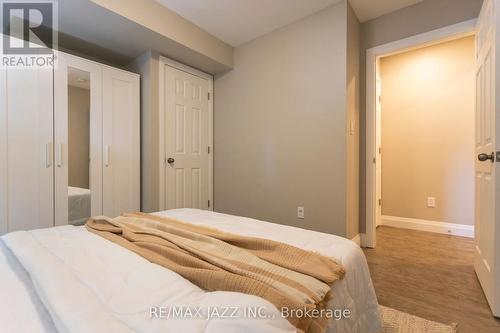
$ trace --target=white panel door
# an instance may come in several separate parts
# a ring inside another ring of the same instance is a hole
[[[500,97],[500,85],[495,85],[500,73],[497,68],[496,41],[498,28],[496,24],[500,18],[500,0],[485,0],[478,22],[477,44],[476,49],[477,54],[476,81],[476,117],[475,124],[476,128],[475,147],[476,156],[475,173],[475,261],[474,266],[482,287],[495,316],[500,316],[500,179],[496,175],[497,166],[495,152],[500,149],[497,145],[495,134],[500,127],[500,117],[496,117],[495,113]]]
[[[140,121],[139,76],[131,73],[109,67],[103,67],[103,212],[105,216],[115,217],[127,212],[135,212],[140,210]]]
[[[85,219],[92,216],[102,215],[102,80],[101,65],[85,59],[59,52],[58,65],[54,75],[54,82],[55,146],[55,225],[64,225],[78,221],[83,224]],[[85,164],[77,167],[88,172],[89,183],[83,187],[90,190],[90,198],[79,198],[73,199],[68,197],[68,186],[75,186],[68,181],[68,176],[70,165],[69,154],[74,154],[77,147],[71,147],[69,137],[75,129],[69,127],[69,89],[89,89],[90,106],[88,111],[89,115],[89,123],[82,124],[89,137],[89,147],[88,160]],[[90,200],[90,212],[81,212],[83,205],[82,200]],[[73,84],[78,84],[85,88],[73,86]],[[80,82],[77,80],[85,80]]]
[[[21,230],[50,227],[54,225],[53,202],[54,198],[53,177],[53,69],[9,69],[0,71],[0,193],[0,233]]]
[[[381,156],[382,150],[382,133],[381,135],[382,127],[382,81],[379,75],[377,75],[376,82],[376,147],[377,151],[376,164],[376,196],[377,200],[376,205],[376,224],[377,226],[381,224],[382,208],[382,160]]]
[[[169,66],[165,65],[164,77],[165,97],[165,164],[165,205],[166,209],[182,208],[210,209],[209,194],[209,124],[208,80]]]

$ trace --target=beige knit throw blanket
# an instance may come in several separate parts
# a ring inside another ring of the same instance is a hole
[[[149,261],[167,268],[179,274],[201,288],[210,291],[233,291],[262,297],[274,305],[283,313],[294,314],[298,315],[287,316],[287,320],[301,332],[324,333],[328,325],[328,316],[325,310],[330,297],[330,286],[345,275],[344,267],[333,259],[282,243],[265,239],[241,236],[178,221],[170,218],[160,217],[143,213],[125,214],[113,219],[105,217],[96,217],[89,220],[86,225],[88,230],[136,253]],[[317,312],[315,316],[300,314]],[[310,311],[315,309],[324,311]]]

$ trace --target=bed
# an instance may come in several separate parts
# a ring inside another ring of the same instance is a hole
[[[273,305],[258,297],[232,292],[207,292],[202,290],[172,271],[151,263],[139,256],[86,230],[83,226],[68,226],[17,232],[0,237],[0,295],[9,302],[0,301],[0,329],[4,331],[27,332],[199,332],[295,332],[294,327],[281,317]],[[192,224],[210,226],[226,232],[275,240],[337,258],[346,268],[346,277],[332,286],[333,298],[328,305],[331,309],[350,309],[350,317],[330,322],[328,332],[376,333],[381,329],[377,302],[366,261],[361,249],[350,240],[327,234],[235,216],[193,209],[177,209],[156,213],[158,215],[170,217]],[[265,315],[257,318],[240,315],[222,318],[218,316],[207,318],[175,319],[154,315],[152,310],[175,308],[201,308],[260,309]]]
[[[91,216],[91,190],[77,187],[68,186],[68,216],[69,224],[74,225],[81,225],[85,224],[86,220]]]

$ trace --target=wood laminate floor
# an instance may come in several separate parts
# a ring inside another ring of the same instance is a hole
[[[473,264],[473,240],[468,238],[380,226],[377,230],[377,247],[373,249],[364,249],[369,265],[379,304],[391,307],[395,309],[428,319],[448,324],[455,322],[459,324],[459,333],[500,333],[500,320],[493,317],[474,271]]]

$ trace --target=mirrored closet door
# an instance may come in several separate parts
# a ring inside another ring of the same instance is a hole
[[[55,225],[64,225],[68,224],[79,225],[84,224],[90,216],[102,215],[102,170],[101,166],[102,148],[102,67],[96,63],[77,57],[60,53],[59,62],[54,76],[55,110],[54,132],[55,136]]]

